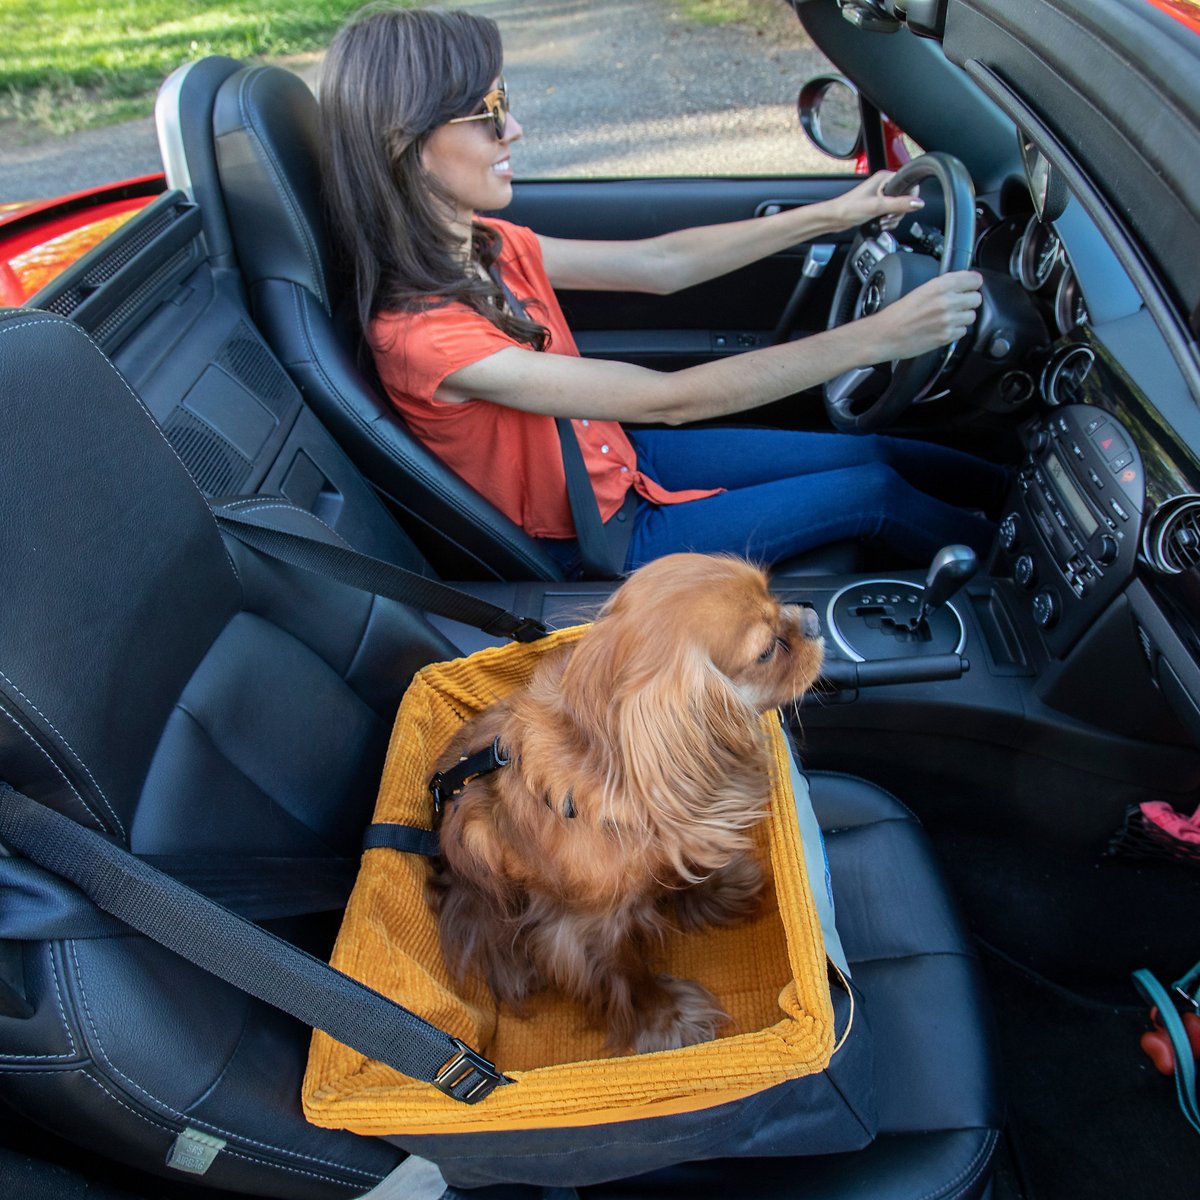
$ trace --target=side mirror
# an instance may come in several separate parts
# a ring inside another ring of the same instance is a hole
[[[809,80],[801,89],[796,103],[801,126],[808,138],[824,153],[836,159],[853,160],[862,152],[864,136],[858,90],[847,80],[839,75],[822,75]]]

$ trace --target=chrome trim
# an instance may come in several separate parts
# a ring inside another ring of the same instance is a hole
[[[840,650],[853,662],[866,662],[866,658],[851,648],[841,635],[834,618],[834,612],[837,601],[847,592],[858,589],[871,588],[878,585],[897,586],[921,593],[925,591],[924,584],[892,579],[867,579],[845,586],[834,594],[827,604],[825,628]],[[949,609],[954,615],[959,624],[960,636],[956,648],[952,653],[961,654],[966,646],[966,633],[965,624],[959,611],[949,600],[943,607]]]

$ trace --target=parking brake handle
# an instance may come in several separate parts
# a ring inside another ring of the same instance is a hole
[[[860,662],[827,658],[822,667],[820,682],[834,689],[853,689],[891,684],[930,682],[960,678],[970,667],[969,660],[962,655],[945,654],[870,660]]]
[[[771,344],[781,344],[787,341],[794,328],[802,306],[808,294],[831,260],[836,248],[833,244],[815,243],[808,246],[801,274],[770,339]]]

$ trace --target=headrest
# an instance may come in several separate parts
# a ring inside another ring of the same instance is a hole
[[[300,77],[280,67],[263,66],[242,69],[224,81],[217,94],[212,118],[218,171],[241,268],[248,287],[267,279],[284,279],[306,288],[329,311],[331,307],[327,279],[325,222],[320,188],[318,110],[315,97]]]

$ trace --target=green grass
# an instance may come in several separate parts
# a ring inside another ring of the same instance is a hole
[[[17,120],[22,126],[57,133],[149,114],[158,85],[177,66],[209,54],[226,54],[239,59],[282,58],[323,48],[348,14],[360,7],[363,0],[0,0],[0,116]]]
[[[780,10],[784,11],[789,22],[794,22],[796,18],[785,7],[780,0],[675,0],[676,8],[686,18],[699,24],[719,25],[732,24],[746,24],[759,28],[779,21]]]

